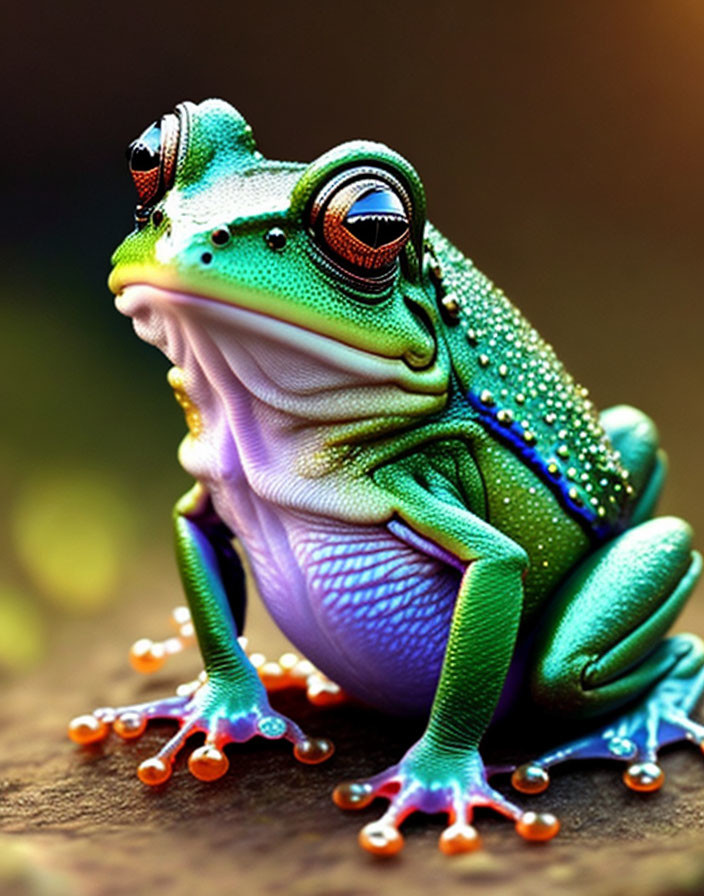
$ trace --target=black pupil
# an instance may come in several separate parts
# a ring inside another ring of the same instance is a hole
[[[344,223],[345,228],[360,241],[373,248],[389,244],[403,235],[408,230],[408,223],[405,211],[399,197],[389,189],[379,188],[370,191],[354,202],[348,213]]]
[[[147,171],[159,167],[161,134],[159,125],[155,122],[148,128],[134,141],[130,144],[127,150],[127,155],[130,167],[134,171]]]

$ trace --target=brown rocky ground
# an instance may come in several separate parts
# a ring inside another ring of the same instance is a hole
[[[522,798],[534,808],[555,811],[563,821],[561,835],[547,846],[532,846],[517,838],[510,825],[489,813],[478,819],[485,847],[477,853],[446,859],[437,848],[441,817],[409,819],[405,851],[392,861],[377,861],[355,845],[358,827],[379,814],[376,806],[355,814],[342,813],[330,802],[331,789],[341,779],[372,773],[397,758],[412,739],[414,727],[354,706],[324,711],[308,707],[300,696],[287,695],[282,704],[313,733],[330,734],[337,746],[336,756],[320,767],[298,765],[287,746],[262,742],[232,749],[230,774],[215,784],[204,784],[191,777],[182,758],[171,781],[159,792],[144,789],[133,772],[140,760],[154,753],[169,729],[167,725],[153,725],[139,742],[127,743],[113,738],[97,748],[78,749],[64,737],[69,717],[106,702],[119,704],[165,693],[194,670],[195,656],[179,657],[156,679],[141,679],[126,665],[125,648],[138,634],[160,635],[168,605],[159,597],[154,606],[139,610],[127,603],[101,624],[60,623],[52,657],[39,672],[6,688],[0,711],[0,891],[4,894],[93,894],[224,892],[329,896],[383,893],[463,892],[549,896],[558,893],[656,896],[704,893],[704,758],[687,745],[665,756],[666,786],[660,793],[642,797],[623,788],[616,765],[573,766],[557,772],[547,794]],[[250,627],[256,644],[279,650],[281,644],[255,611]],[[704,631],[704,604],[694,601],[680,627]]]

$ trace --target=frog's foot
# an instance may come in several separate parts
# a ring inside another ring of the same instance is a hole
[[[107,737],[111,728],[124,739],[140,737],[151,719],[167,719],[179,722],[179,730],[156,755],[142,762],[138,769],[138,776],[143,783],[154,786],[164,783],[171,775],[175,756],[191,735],[201,732],[205,733],[205,743],[191,753],[188,763],[191,774],[202,780],[214,780],[225,774],[230,764],[222,748],[229,743],[243,743],[257,736],[273,740],[286,739],[293,743],[295,756],[299,761],[310,764],[320,763],[332,755],[333,745],[327,739],[307,737],[297,724],[271,708],[261,684],[254,678],[255,686],[212,678],[203,678],[181,688],[176,696],[156,701],[117,708],[100,708],[91,714],[77,717],[69,725],[69,737],[79,744],[95,743]]]
[[[398,828],[411,813],[419,811],[431,814],[445,812],[449,818],[449,825],[440,836],[439,848],[447,855],[474,850],[480,846],[479,834],[472,824],[474,807],[488,807],[513,820],[519,834],[528,840],[543,841],[551,839],[559,831],[559,822],[553,815],[523,811],[488,785],[486,777],[498,770],[485,768],[480,756],[475,752],[460,756],[436,753],[421,741],[408,751],[399,763],[368,779],[340,784],[333,793],[333,801],[342,809],[364,808],[377,797],[388,798],[389,806],[381,818],[368,824],[360,831],[359,842],[362,847],[376,855],[387,856],[397,853],[403,847],[403,838]]]
[[[643,792],[658,790],[664,783],[665,775],[657,760],[659,750],[666,745],[682,741],[692,741],[704,751],[704,726],[690,718],[690,713],[704,689],[704,668],[700,668],[698,672],[690,677],[669,677],[656,686],[642,701],[616,721],[518,768],[513,772],[512,781],[515,788],[524,793],[537,793],[547,789],[549,782],[548,768],[568,760],[591,759],[613,759],[626,763],[622,781],[631,789]],[[699,640],[689,636],[678,636],[678,641]]]

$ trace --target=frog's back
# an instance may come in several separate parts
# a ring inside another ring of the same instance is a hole
[[[604,538],[624,527],[632,489],[625,469],[599,421],[598,415],[586,389],[574,381],[552,349],[501,291],[433,227],[428,226],[428,236],[438,263],[438,287],[445,295],[443,303],[447,311],[447,332],[454,371],[463,398],[488,431],[536,472],[566,508],[597,539]]]

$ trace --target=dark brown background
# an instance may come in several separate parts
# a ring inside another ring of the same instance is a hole
[[[167,362],[133,336],[128,323],[114,312],[105,284],[109,254],[131,225],[132,194],[122,150],[148,123],[182,99],[222,95],[248,117],[264,155],[308,161],[339,141],[362,136],[386,142],[413,161],[425,183],[431,219],[501,285],[551,341],[600,406],[627,400],[653,414],[673,464],[663,509],[683,516],[704,532],[702,448],[704,175],[704,7],[696,0],[497,3],[358,2],[343,4],[168,4],[5,4],[0,17],[2,216],[0,335],[0,495],[5,511],[0,522],[0,660],[9,678],[4,717],[6,799],[0,823],[15,835],[7,867],[59,867],[88,887],[131,882],[149,856],[130,861],[129,818],[139,819],[139,836],[149,838],[160,825],[173,833],[160,842],[188,884],[188,868],[217,867],[212,880],[243,864],[237,850],[248,815],[232,815],[211,864],[207,846],[183,859],[183,828],[209,830],[191,781],[182,776],[183,806],[172,791],[162,810],[126,777],[137,755],[122,746],[85,772],[60,736],[63,717],[108,700],[132,699],[144,690],[122,671],[124,649],[134,635],[161,635],[161,620],[179,597],[169,554],[169,505],[188,484],[174,457],[184,424],[163,381]],[[321,789],[314,812],[298,811],[295,870],[286,848],[276,849],[285,821],[258,830],[272,850],[248,859],[247,884],[284,892],[294,877],[301,892],[354,892],[356,876],[368,887],[407,888],[426,867],[446,885],[491,882],[493,860],[484,856],[451,872],[435,858],[432,843],[440,828],[408,848],[403,869],[376,871],[354,852],[356,821],[336,816]],[[574,825],[561,854],[514,852],[511,831],[489,821],[494,846],[544,890],[576,874],[584,886],[626,892],[634,882],[613,864],[634,836],[628,820],[652,823],[654,811],[627,804],[606,772],[584,779],[574,771],[578,817],[593,820],[583,837]],[[685,790],[670,797],[650,836],[648,874],[700,880],[704,875],[682,837],[704,830],[704,799]],[[95,604],[72,591],[76,551],[86,569],[97,563],[104,493],[116,504],[106,536],[113,552]],[[86,811],[75,827],[60,812],[56,780],[70,781]],[[124,803],[122,853],[111,839],[85,841]],[[704,769],[692,756],[672,759],[684,780],[704,781]],[[52,560],[46,525],[53,511],[67,546]],[[363,718],[358,738],[339,773],[353,773],[365,743]],[[324,859],[316,845],[334,817],[336,844]],[[35,770],[17,764],[17,751],[34,737]],[[701,594],[682,624],[704,630]],[[91,802],[107,774],[105,762],[112,762],[107,804]],[[87,496],[73,506],[60,484],[75,481]],[[256,612],[252,622],[266,648],[276,641]],[[601,798],[593,782],[604,783],[606,827],[593,819]],[[373,748],[383,760],[395,759],[399,749],[382,740]],[[306,804],[307,789],[287,783],[286,798]],[[609,834],[591,867],[588,840]],[[222,806],[236,805],[241,796],[228,784]],[[501,873],[501,885],[513,892],[525,884]],[[66,828],[83,834],[67,847]],[[274,773],[289,772],[288,759]]]

